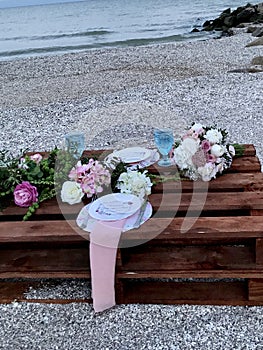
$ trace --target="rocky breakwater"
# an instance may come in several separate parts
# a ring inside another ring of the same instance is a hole
[[[233,11],[229,8],[228,8],[221,13],[220,16],[213,20],[207,20],[203,25],[203,31],[221,31],[223,35],[230,35],[234,32],[230,29],[234,27],[244,28],[248,24],[252,23],[259,26],[259,28],[262,23],[261,32],[258,28],[254,29],[259,31],[257,36],[263,36],[263,2],[255,5],[248,3],[247,5],[239,7]]]
[[[246,45],[246,47],[261,46],[263,45],[263,2],[255,5],[248,3],[247,5],[239,7],[233,11],[229,8],[223,11],[217,19],[211,20],[206,21],[203,25],[203,31],[219,31],[224,36],[229,36],[235,34],[234,28],[244,28],[248,34],[250,32],[255,39]],[[236,69],[230,72],[241,72],[254,73],[263,72],[263,56],[257,56],[253,58],[249,67]]]

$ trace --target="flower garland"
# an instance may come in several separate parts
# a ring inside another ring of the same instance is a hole
[[[204,181],[209,181],[230,167],[232,163],[232,159],[235,154],[235,146],[226,144],[227,132],[223,129],[219,129],[215,127],[205,127],[198,123],[194,123],[189,130],[185,133],[180,142],[177,143],[173,151],[173,161],[178,167],[182,175],[191,179],[194,180],[202,179]]]
[[[22,156],[13,158],[8,157],[6,151],[0,151],[0,210],[8,206],[13,202],[16,206],[28,209],[22,220],[28,220],[31,216],[39,207],[41,202],[53,198],[59,193],[62,201],[71,205],[79,203],[86,198],[93,198],[104,191],[105,189],[110,187],[113,192],[131,193],[145,199],[146,196],[151,193],[151,182],[146,171],[130,171],[127,165],[115,158],[110,161],[106,158],[105,162],[101,162],[94,158],[81,158],[77,163],[73,154],[55,148],[49,154],[44,156],[39,153],[28,155],[24,152]],[[129,187],[126,181],[130,182]]]

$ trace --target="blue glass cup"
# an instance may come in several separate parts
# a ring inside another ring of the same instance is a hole
[[[162,156],[158,163],[159,166],[164,167],[170,166],[172,165],[171,161],[168,156],[168,155],[171,150],[174,143],[174,139],[173,132],[171,129],[155,129],[154,132],[154,140],[157,147],[159,151]]]
[[[80,158],[82,154],[85,149],[85,136],[83,133],[77,132],[73,132],[66,135],[65,136],[65,146],[66,150],[76,158]]]

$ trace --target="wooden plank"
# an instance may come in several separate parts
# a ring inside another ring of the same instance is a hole
[[[69,243],[79,242],[88,243],[89,238],[89,234],[79,228],[74,220],[55,220],[50,221],[29,221],[21,222],[17,221],[11,222],[6,221],[0,223],[1,228],[0,235],[0,243],[10,242],[71,242]]]
[[[256,268],[255,261],[255,254],[253,247],[245,246],[229,246],[222,244],[223,245],[207,246],[190,246],[190,245],[179,247],[170,245],[164,246],[157,246],[145,245],[122,250],[122,260],[123,262],[122,271],[130,271],[135,272],[143,270],[146,271],[165,271],[188,270],[186,269],[199,271],[197,270],[236,269],[242,269],[247,270]]]
[[[195,222],[191,223],[193,218],[160,218],[154,217],[150,219],[138,229],[131,230],[122,234],[121,243],[123,240],[123,245],[127,240],[138,241],[138,244],[143,241],[154,240],[159,246],[161,241],[164,244],[176,242],[179,244],[188,244],[196,240],[205,242],[207,240],[211,242],[218,240],[225,240],[230,242],[247,239],[257,238],[263,238],[263,216],[230,216],[228,217],[202,217],[194,218]],[[74,220],[64,221],[45,221],[40,221],[40,228],[36,221],[16,222],[1,222],[0,243],[19,243],[26,242],[31,243],[35,242],[44,243],[66,243],[70,244],[79,243],[79,247],[89,243],[89,237],[88,233],[78,228]],[[189,229],[186,234],[181,232],[182,223],[189,223]]]
[[[169,193],[165,194],[165,202],[162,204],[163,196],[161,193],[150,194],[149,199],[155,211],[157,211],[162,203],[161,212],[174,212],[179,204],[178,212],[187,211],[190,203],[193,211],[202,209],[205,211],[218,210],[216,211],[241,210],[263,209],[263,191],[254,191],[252,192],[235,192],[235,194],[228,192],[208,193],[207,195],[205,204],[203,206],[203,198],[196,202],[196,204],[191,203],[192,199],[192,193],[183,193],[179,196],[175,193]],[[47,219],[52,219],[52,215],[61,215],[61,211],[67,219],[72,219],[76,218],[80,210],[83,208],[84,204],[82,203],[74,205],[68,205],[63,203],[57,203],[55,199],[43,202],[38,210],[36,215],[32,217],[34,220]],[[18,216],[22,217],[26,212],[24,208],[12,207],[10,206],[3,211],[0,216],[2,215],[2,221],[9,216]],[[41,218],[37,216],[38,215],[43,216]]]
[[[226,171],[229,172],[240,173],[253,172],[260,172],[261,170],[261,165],[259,160],[258,157],[254,156],[247,157],[243,156],[244,157],[235,158],[232,163],[231,167]]]
[[[250,279],[249,282],[249,300],[252,301],[258,301],[263,302],[263,278],[262,279]],[[263,274],[262,273],[262,278],[263,276]]]
[[[257,279],[262,279],[263,273],[263,269],[250,269],[246,270],[242,269],[238,269],[230,270],[232,269],[203,270],[199,270],[193,269],[195,270],[188,270],[166,271],[149,271],[145,270],[135,271],[129,270],[131,271],[119,271],[116,276],[120,279],[139,279],[137,280],[151,278],[156,279],[193,278],[231,278],[235,279],[239,278],[250,279],[248,278]]]
[[[263,266],[263,238],[257,238],[256,241],[256,264],[259,266]]]
[[[188,244],[196,240],[205,242],[208,239],[211,243],[221,239],[226,240],[225,242],[233,242],[248,238],[263,237],[263,217],[224,217],[220,218],[212,217],[198,217],[186,234],[181,232],[181,227],[186,218],[176,218],[172,219],[166,218],[152,218],[138,229],[123,233],[121,241],[123,246],[127,240],[140,242],[154,239],[156,244],[177,242],[177,244]],[[85,231],[76,231],[74,225],[76,225],[74,221],[69,221],[70,225],[65,221],[59,222],[46,221],[41,232],[34,228],[33,222],[22,222],[18,224],[17,222],[4,222],[0,234],[0,243],[7,243],[28,242],[71,243],[88,244],[88,236]],[[60,230],[55,230],[58,226]],[[15,232],[11,236],[10,232]],[[51,232],[50,228],[54,229]],[[159,233],[165,230],[165,232]]]
[[[219,176],[215,179],[211,180],[208,184],[208,192],[217,192],[221,191],[225,192],[258,191],[263,191],[263,173],[259,173],[241,173],[237,176],[236,174],[230,173]],[[197,181],[194,182],[189,180],[182,180],[180,181],[170,181],[165,183],[165,190],[168,192],[192,192],[194,186],[194,191],[204,191],[203,182]],[[153,193],[158,193],[163,192],[164,184],[160,183],[153,186]]]
[[[158,211],[166,212],[175,213],[178,205],[179,206],[178,211],[187,211],[191,203],[191,211],[200,211],[201,208],[204,211],[219,211],[240,210],[263,209],[263,192],[255,191],[257,192],[236,192],[234,196],[233,193],[225,192],[221,192],[216,194],[212,193],[207,194],[205,203],[203,203],[205,198],[201,198],[192,203],[192,194],[186,193],[182,193],[181,198],[175,194],[169,193],[164,196],[161,194],[150,194],[149,199],[155,211],[160,210]]]
[[[65,216],[70,215],[76,217],[81,209],[83,208],[85,204],[83,202],[78,204],[72,205],[67,204],[60,201],[55,198],[44,201],[31,219],[36,220],[43,219],[38,216],[48,216],[50,218],[58,216],[60,220]],[[6,216],[20,216],[22,220],[22,216],[23,217],[28,209],[24,208],[18,207],[14,205],[10,205],[9,207],[4,209],[0,214],[0,219],[2,215],[2,220],[6,219]]]
[[[109,154],[113,152],[113,150],[111,149],[101,149],[97,150],[86,150],[82,153],[84,157],[99,156],[102,154]],[[255,156],[256,154],[256,150],[254,145],[252,144],[243,144],[244,149],[243,156]],[[36,153],[34,152],[30,152],[30,154]]]
[[[237,239],[252,238],[256,237],[263,238],[263,217],[259,216],[232,216],[228,217],[197,217],[193,223],[191,218],[160,218],[154,217],[150,219],[143,225],[139,229],[128,231],[122,234],[122,239],[125,243],[126,240],[145,241],[152,239],[156,240],[157,244],[166,243],[170,243],[179,241],[186,244],[190,242],[194,239],[205,240],[222,239],[228,239],[233,238]],[[184,222],[190,228],[186,233],[182,233],[181,229]]]
[[[38,248],[10,249],[2,247],[0,254],[0,276],[10,278],[15,276],[17,277],[34,276],[40,274],[49,274],[53,273],[61,276],[64,272],[69,273],[78,274],[78,272],[89,272],[89,251],[88,247],[84,248],[64,247],[54,249],[46,248]]]
[[[123,303],[139,303],[168,304],[183,303],[188,304],[189,302],[198,301],[203,304],[235,304],[239,302],[245,302],[247,299],[247,287],[246,282],[189,282],[160,282],[156,281],[154,282],[150,281],[138,282],[134,281],[132,282],[126,281],[123,288],[124,292]]]

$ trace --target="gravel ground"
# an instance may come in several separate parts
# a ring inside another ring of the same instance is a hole
[[[165,125],[174,129],[176,135],[193,121],[200,121],[207,125],[215,124],[229,130],[230,141],[255,144],[259,158],[263,161],[262,131],[263,73],[230,73],[230,71],[249,67],[253,57],[263,55],[263,46],[244,48],[253,39],[250,34],[240,33],[232,37],[205,41],[118,49],[96,50],[85,53],[0,62],[0,149],[7,148],[15,153],[27,147],[31,150],[47,150],[61,143],[62,135],[72,130],[81,129],[86,133],[87,147],[102,148],[152,141],[152,128],[157,125]],[[72,304],[66,305],[15,303],[0,306],[0,349],[106,349],[249,349],[258,350],[263,349],[262,320],[262,307],[241,307],[137,305],[120,305],[100,315],[95,315],[90,304]],[[67,296],[84,297],[83,282],[67,284],[63,283],[55,288],[50,284],[44,284],[38,291],[30,290],[28,297],[43,298],[60,295],[67,289]]]

